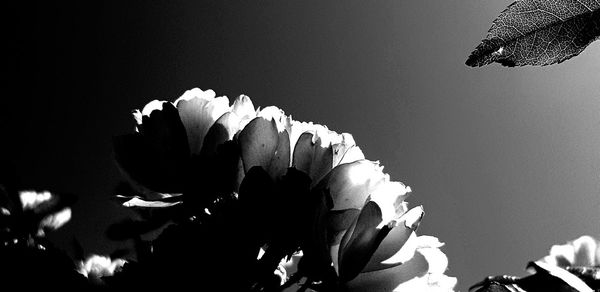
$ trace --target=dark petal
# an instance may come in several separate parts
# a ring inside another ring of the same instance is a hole
[[[279,135],[277,148],[273,157],[270,163],[268,171],[269,175],[276,181],[280,179],[286,172],[290,164],[290,140],[287,131],[284,131],[277,134]]]
[[[311,207],[307,209],[309,218],[310,218],[301,230],[303,239],[301,243],[301,248],[304,254],[298,266],[299,272],[316,281],[323,280],[332,280],[337,281],[335,270],[332,265],[332,261],[328,244],[329,238],[327,227],[327,216],[333,205],[331,198],[324,188],[316,188],[311,191],[309,203]]]
[[[259,117],[252,120],[241,132],[238,137],[244,169],[247,173],[253,166],[259,166],[266,170],[268,169],[277,149],[279,137],[276,125],[274,120],[270,121]]]
[[[188,140],[185,128],[179,116],[177,109],[170,103],[167,102],[163,104],[163,109],[154,111],[148,116],[143,116],[143,121],[140,127],[140,133],[144,138],[148,144],[146,146],[150,148],[152,153],[165,156],[173,156],[174,160],[188,158],[190,152],[187,140]]]
[[[336,237],[335,235],[345,231],[354,223],[360,214],[361,210],[357,209],[347,209],[345,210],[330,211],[328,218],[328,228],[329,232],[333,235],[331,239],[330,245],[335,245],[340,243],[341,239],[341,235]]]
[[[293,167],[308,174],[310,173],[311,165],[313,157],[314,149],[314,145],[312,142],[313,138],[313,134],[306,132],[301,134],[295,146],[293,155],[292,164]]]
[[[237,192],[244,174],[240,154],[240,150],[237,141],[228,141],[218,146],[215,155],[203,157],[199,156],[194,156],[191,161],[189,170],[186,176],[188,182],[185,194],[186,198],[185,204],[197,211],[201,211],[205,208],[210,206],[215,199]]]
[[[140,132],[116,137],[113,142],[117,162],[120,167],[131,180],[155,192],[168,193],[179,193],[183,191],[182,176],[185,172],[185,167],[190,155],[186,133],[177,111],[171,103],[163,103],[163,110],[155,110],[148,116],[143,116],[143,121],[139,128]]]
[[[237,132],[237,128],[232,128],[232,124],[236,124],[236,122],[231,119],[237,119],[237,124],[239,124],[239,119],[232,112],[227,112],[220,117],[209,129],[205,137],[202,145],[201,156],[207,156],[215,154],[218,146],[231,139],[236,132]]]
[[[270,177],[262,167],[258,166],[253,166],[247,173],[240,186],[239,198],[242,218],[246,223],[247,227],[240,231],[247,234],[247,241],[259,243],[258,248],[269,237],[272,230],[274,222],[278,220],[276,217],[277,206],[272,205],[276,201],[276,197],[273,183]]]
[[[402,284],[415,278],[425,276],[429,268],[429,265],[425,256],[417,252],[409,261],[404,264],[387,269],[374,272],[362,273],[352,280],[343,284],[351,291],[420,291],[430,291],[423,286],[424,290],[412,290],[403,289]],[[419,281],[427,281],[427,279],[419,279]],[[434,291],[439,290],[432,287]],[[441,291],[445,291],[447,290],[439,289]]]
[[[165,153],[157,153],[146,143],[146,139],[139,134],[129,134],[116,137],[113,142],[116,161],[126,177],[133,185],[142,185],[135,188],[138,189],[147,189],[154,192],[167,193],[179,193],[183,191],[182,178],[186,163],[184,157],[171,156]]]
[[[300,243],[302,236],[300,230],[306,229],[311,219],[309,210],[313,207],[310,192],[310,185],[311,181],[307,174],[292,168],[288,168],[287,172],[278,184],[277,192],[275,197],[271,203],[271,207],[274,208],[276,213],[273,219],[274,224],[273,238],[272,242],[281,246],[282,251],[289,256],[299,249]]]
[[[306,131],[305,133],[301,134],[294,148],[292,165],[298,169],[308,174],[312,180],[314,186],[328,173],[332,170],[333,162],[333,150],[332,146],[322,147],[320,137],[313,144],[314,135]]]
[[[348,229],[341,242],[339,252],[339,267],[340,279],[343,281],[349,281],[356,277],[361,272],[377,249],[377,248],[391,229],[387,225],[378,230],[377,226],[382,222],[382,215],[379,206],[375,203],[370,201],[366,203],[354,224]]]
[[[333,164],[333,149],[331,145],[324,147],[321,146],[321,141],[320,139],[315,142],[314,148],[314,152],[312,156],[312,159],[310,171],[310,176],[313,181],[313,185],[315,185],[332,170]]]
[[[414,253],[415,246],[408,246],[403,250],[402,250],[409,239],[413,235],[422,219],[424,214],[422,207],[419,206],[412,209],[404,214],[407,215],[398,219],[399,222],[393,222],[396,224],[385,237],[371,258],[365,269],[367,271],[386,269],[403,263],[405,256],[400,256],[400,258],[396,258],[396,256],[403,255],[409,256]]]

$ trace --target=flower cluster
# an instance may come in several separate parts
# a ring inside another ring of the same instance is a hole
[[[46,232],[60,228],[71,219],[71,210],[69,206],[73,201],[73,197],[66,195],[57,195],[45,190],[40,192],[32,190],[17,191],[9,190],[0,184],[0,227],[2,230],[0,237],[3,246],[21,245],[26,246],[30,246],[43,249],[44,247],[41,241],[44,237]]]
[[[67,285],[76,290],[88,290],[88,282],[75,271],[75,267],[71,259],[68,255],[57,248],[46,238],[46,234],[63,226],[71,219],[71,206],[75,200],[74,195],[33,190],[20,186],[14,170],[8,165],[0,162],[0,275],[2,275],[2,287],[23,287],[27,290],[38,291],[63,289]]]
[[[135,132],[115,139],[116,160],[130,184],[129,193],[118,194],[124,205],[139,210],[140,219],[116,224],[112,230],[113,237],[137,239],[140,266],[151,266],[137,274],[156,274],[155,280],[184,285],[186,277],[192,277],[194,283],[210,284],[228,290],[274,291],[292,287],[317,290],[347,289],[352,290],[452,291],[457,279],[446,276],[447,258],[439,248],[443,245],[434,237],[415,234],[424,213],[422,207],[409,208],[406,199],[411,193],[411,188],[390,179],[379,162],[367,160],[349,133],[339,134],[321,125],[296,121],[276,107],[255,108],[249,97],[241,95],[230,105],[227,97],[219,97],[211,90],[203,91],[197,88],[187,91],[174,102],[153,101],[134,113],[136,124]],[[159,237],[146,241],[141,239],[143,235],[158,230]],[[178,266],[182,261],[194,262],[192,270]]]

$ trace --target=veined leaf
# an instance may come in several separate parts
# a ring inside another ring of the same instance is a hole
[[[600,35],[600,0],[517,0],[501,13],[493,23],[486,37],[471,54],[465,64],[471,66],[481,66],[496,62],[506,66],[541,65],[548,65],[562,62],[581,53],[591,42],[598,39]]]

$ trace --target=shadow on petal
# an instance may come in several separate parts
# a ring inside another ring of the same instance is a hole
[[[429,268],[426,259],[421,254],[416,253],[414,257],[409,261],[403,264],[387,269],[372,272],[360,273],[357,277],[345,284],[345,291],[394,291],[398,286],[415,278],[424,276],[427,272]],[[405,290],[408,291],[415,291],[413,290]]]
[[[363,208],[355,223],[351,226],[345,234],[341,242],[338,261],[339,261],[339,267],[340,279],[343,281],[348,281],[354,278],[363,270],[378,247],[385,237],[389,232],[391,228],[386,225],[381,228],[376,228],[381,222],[381,211],[378,205],[373,202],[368,202]]]

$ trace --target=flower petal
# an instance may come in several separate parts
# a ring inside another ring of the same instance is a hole
[[[446,255],[438,248],[432,247],[425,248],[419,248],[418,251],[420,253],[426,258],[429,268],[427,273],[435,275],[440,275],[444,273],[448,266],[448,259]]]
[[[277,180],[284,175],[289,167],[290,161],[290,145],[288,133],[285,131],[283,131],[278,134],[279,136],[278,141],[277,148],[271,160],[268,171],[270,176],[275,180]]]
[[[145,200],[139,197],[134,197],[121,204],[124,206],[130,208],[138,207],[143,208],[164,208],[173,206],[182,203],[182,201],[171,202],[167,202],[159,200]]]
[[[43,230],[54,230],[59,228],[68,222],[71,218],[72,213],[70,208],[65,208],[55,213],[51,214],[47,216],[40,222],[39,227],[38,235],[42,235],[44,234]]]
[[[333,150],[331,144],[325,141],[328,138],[325,138],[321,135],[317,134],[313,149],[314,151],[312,154],[312,160],[310,166],[309,175],[312,180],[312,186],[316,185],[324,176],[332,170],[333,164]]]
[[[574,261],[572,265],[575,266],[595,266],[595,254],[597,246],[596,240],[590,236],[581,236],[573,241],[573,245],[575,250],[575,256]]]
[[[331,245],[339,244],[341,240],[340,233],[342,233],[341,235],[354,223],[362,211],[358,209],[347,209],[345,210],[330,211],[327,217],[328,223],[328,232],[332,232],[330,233],[333,234]]]
[[[196,154],[201,151],[204,138],[209,129],[216,120],[229,110],[229,101],[227,97],[215,97],[215,92],[211,90],[203,91],[199,88],[195,88],[187,91],[179,98],[174,103],[178,110],[182,121],[187,133],[189,148],[192,154]]]
[[[404,263],[411,259],[419,245],[418,237],[414,233],[421,221],[424,215],[423,208],[420,206],[411,209],[401,217],[392,229],[383,240],[369,261],[364,271],[369,271],[389,268]]]
[[[113,142],[116,160],[120,168],[133,183],[139,184],[153,191],[165,193],[175,192],[181,192],[181,179],[185,170],[187,161],[189,157],[189,148],[185,130],[177,111],[171,103],[161,102],[162,110],[155,109],[147,115],[142,116],[142,123],[137,127],[140,132],[116,137]]]
[[[312,142],[313,138],[313,134],[306,132],[299,136],[296,144],[295,144],[292,162],[292,167],[293,167],[308,174],[310,173],[310,165],[312,162],[312,155],[314,152],[314,145]]]
[[[381,207],[383,219],[382,224],[386,224],[392,220],[398,218],[406,212],[406,207],[404,203],[405,199],[409,196],[412,190],[400,182],[386,180],[382,183],[378,184],[376,188],[371,192],[369,198]]]
[[[256,117],[256,112],[253,104],[251,100],[248,96],[244,95],[240,95],[234,102],[231,108],[231,112],[235,114],[242,120],[250,120]]]
[[[381,183],[385,182],[389,178],[382,171],[383,167],[379,166],[379,163],[366,160],[361,160],[350,163],[339,165],[333,169],[325,179],[321,183],[326,184],[334,203],[333,210],[357,209],[361,209],[370,193]]]
[[[429,268],[427,261],[424,256],[417,252],[414,257],[403,265],[400,265],[387,269],[369,272],[361,273],[353,280],[345,284],[347,291],[430,291],[426,289],[404,289],[402,283],[409,283],[411,280],[418,279],[426,274]]]
[[[288,121],[288,120],[283,111],[277,107],[273,106],[269,106],[259,111],[260,112],[256,115],[265,119],[271,121],[271,120],[275,122],[277,127],[278,132],[282,132],[289,128]]]
[[[24,210],[34,210],[38,208],[41,204],[48,203],[52,199],[56,199],[50,192],[46,191],[41,192],[29,191],[20,191],[19,195],[23,211]]]
[[[257,117],[250,122],[239,135],[238,139],[240,144],[241,154],[245,172],[248,172],[253,166],[261,166],[264,170],[268,170],[272,160],[277,150],[279,143],[279,136],[276,125],[274,121],[269,121],[263,118]]]
[[[343,133],[338,137],[339,141],[332,142],[333,150],[333,167],[343,163],[348,163],[353,162],[359,160],[365,159],[365,158],[362,152],[355,142],[352,135],[347,133]]]
[[[207,132],[203,143],[201,155],[204,156],[208,155],[212,155],[217,152],[217,147],[221,144],[227,141],[232,139],[239,130],[240,125],[240,121],[239,117],[235,114],[231,112],[226,112],[218,119],[214,123]]]
[[[378,205],[373,202],[367,202],[362,209],[360,214],[354,224],[345,233],[340,245],[338,260],[340,281],[350,281],[355,277],[363,270],[378,247],[390,230],[389,226],[383,226],[383,228],[377,228],[382,220],[381,215],[381,211]]]

